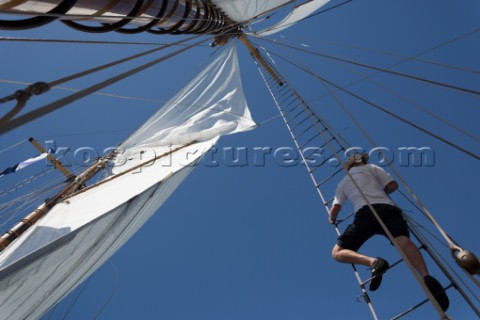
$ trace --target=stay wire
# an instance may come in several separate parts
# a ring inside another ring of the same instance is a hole
[[[338,47],[345,47],[350,49],[354,49],[366,52],[373,53],[380,55],[388,56],[403,59],[399,63],[395,64],[395,66],[405,62],[411,61],[418,62],[424,64],[428,64],[444,68],[449,69],[465,72],[465,73],[480,74],[480,70],[476,70],[454,65],[449,64],[427,59],[422,58],[418,58],[419,54],[412,56],[407,56],[395,53],[373,49],[373,48],[362,47],[357,45],[353,45],[334,43],[330,43]],[[479,29],[474,32],[480,31]]]
[[[106,308],[116,293],[119,285],[119,274],[118,269],[114,263],[110,260],[108,260],[113,268],[115,277],[114,281],[114,285],[108,297],[105,302],[102,306],[96,313],[93,317],[92,319],[98,319],[101,314]]]
[[[399,116],[375,103],[366,99],[318,75],[312,71],[289,60],[271,51],[269,52],[286,62],[300,69],[309,74],[318,80],[322,81],[345,93],[393,117],[400,121],[405,123],[422,132],[466,154],[480,161],[480,156],[440,136],[404,118]]]
[[[66,307],[66,309],[62,318],[64,320],[66,320],[68,316],[84,291],[88,285],[91,279],[91,277],[89,277],[83,284],[79,290],[78,289],[74,297],[73,296],[69,303]]]
[[[3,134],[25,124],[63,107],[94,92],[104,88],[112,84],[124,79],[159,63],[185,51],[194,47],[198,44],[202,43],[206,40],[202,40],[188,46],[156,59],[137,67],[89,87],[79,92],[58,100],[11,120],[0,128],[0,134]],[[66,78],[60,80],[62,81]]]
[[[353,1],[354,0],[347,0],[342,3],[336,5],[322,10],[318,12],[312,14],[308,16],[301,20],[302,21],[309,19],[313,17],[315,17],[321,14],[323,14],[327,12],[331,11],[349,3]]]
[[[480,31],[480,28],[478,28],[473,30],[446,41],[428,49],[422,51],[410,57],[402,57],[404,59],[386,68],[389,69],[404,63],[410,60],[416,59],[417,57],[435,50],[452,43],[462,39],[471,35],[479,31]],[[344,86],[344,88],[349,87],[364,80],[363,78]],[[377,71],[365,77],[370,78],[380,73],[381,72]],[[477,73],[475,72],[477,71],[468,69],[460,68],[464,71]],[[263,40],[272,42],[270,39],[260,38]],[[273,43],[280,43],[276,39]],[[352,46],[345,45],[344,46],[350,47]],[[454,68],[454,66],[448,66]],[[323,97],[329,94],[322,96]]]
[[[338,61],[349,64],[362,67],[384,73],[406,78],[436,86],[447,88],[456,91],[466,94],[471,94],[476,96],[480,96],[480,91],[476,90],[448,84],[441,82],[408,74],[394,71],[390,70],[386,68],[382,68],[351,60],[346,59],[333,56],[312,51],[279,42],[274,41],[263,37],[263,40],[270,42],[274,44],[283,46],[299,51],[313,55],[319,57],[331,60]],[[393,65],[395,66],[399,64]],[[388,67],[391,68],[392,66]]]
[[[25,139],[23,140],[0,151],[0,155],[1,154],[14,148],[28,141],[28,139]]]
[[[340,65],[339,67],[357,76],[362,80],[365,80],[389,94],[398,98],[402,100],[413,107],[421,111],[431,117],[439,121],[455,130],[464,135],[480,143],[480,138],[476,136],[456,125],[444,118],[439,116],[421,105],[393,90],[370,78],[370,76],[366,76],[347,67],[348,66]],[[343,86],[344,89],[349,86]]]
[[[111,45],[150,45],[161,46],[168,45],[168,43],[150,42],[137,42],[115,41],[100,41],[90,40],[68,39],[60,39],[38,38],[33,38],[11,37],[0,37],[0,41],[9,42],[30,42],[51,43],[72,44],[76,44]],[[176,44],[179,46],[187,46],[187,44]],[[207,47],[210,45],[198,45]]]

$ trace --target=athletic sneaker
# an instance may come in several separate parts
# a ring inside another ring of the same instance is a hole
[[[389,268],[389,263],[383,259],[381,258],[376,258],[372,265],[372,270],[371,274],[372,280],[370,281],[370,285],[369,287],[370,291],[374,291],[378,289],[382,281],[382,277],[384,272]]]
[[[441,285],[436,279],[429,275],[428,275],[424,277],[424,281],[426,286],[430,291],[435,298],[442,309],[444,311],[448,310],[449,304],[449,300],[446,294],[444,289]]]

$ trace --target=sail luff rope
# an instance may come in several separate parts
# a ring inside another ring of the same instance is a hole
[[[411,126],[420,131],[468,155],[480,161],[480,156],[450,141],[402,117],[369,100],[358,95],[320,76],[312,71],[289,60],[271,51],[269,52],[274,55],[288,63],[304,71],[314,77],[318,80],[326,83],[345,93],[393,117],[402,122]]]
[[[91,277],[88,277],[81,288],[77,291],[75,295],[68,304],[65,308],[67,310],[60,312],[64,314],[63,315],[62,319],[64,320],[68,319],[68,316],[82,294],[88,285],[91,279]]]
[[[110,259],[109,261],[114,271],[115,278],[114,279],[114,285],[108,297],[105,302],[92,318],[94,320],[98,319],[103,311],[104,311],[114,296],[117,291],[119,284],[119,274],[118,269],[114,263]]]
[[[337,57],[312,51],[290,45],[277,42],[267,39],[263,39],[275,44],[283,46],[316,56],[322,58],[338,61],[345,63],[370,69],[385,73],[407,78],[432,85],[446,88],[466,94],[471,94],[476,96],[480,95],[480,91],[476,90],[453,85],[421,77],[399,72],[394,71],[386,68],[382,68],[355,61]]]
[[[20,126],[30,122],[67,105],[92,93],[108,86],[146,69],[185,51],[192,48],[206,40],[201,40],[201,41],[194,43],[187,47],[181,49],[157,59],[151,61],[140,66],[96,84],[76,93],[46,105],[12,120],[7,123],[0,128],[0,134],[2,134],[12,130]]]

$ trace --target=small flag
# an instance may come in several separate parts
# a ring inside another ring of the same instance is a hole
[[[30,165],[40,161],[46,158],[48,154],[48,153],[45,152],[37,156],[23,161],[13,166],[7,168],[2,172],[0,172],[0,177],[1,177],[8,174],[13,173],[26,167]]]

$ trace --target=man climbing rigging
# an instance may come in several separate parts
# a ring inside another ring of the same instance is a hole
[[[400,209],[396,207],[388,195],[398,188],[397,182],[384,170],[378,166],[371,164],[367,164],[369,154],[354,154],[345,161],[344,167],[350,173],[342,179],[338,185],[332,206],[329,212],[329,222],[335,225],[336,219],[344,204],[348,199],[353,204],[355,212],[355,219],[338,238],[332,252],[333,258],[339,262],[355,264],[361,264],[371,267],[372,272],[369,290],[374,291],[378,289],[381,283],[383,274],[389,267],[388,262],[381,258],[375,258],[358,253],[359,248],[370,238],[377,233],[388,237],[368,205],[370,203],[393,237],[395,243],[405,254],[415,269],[423,279],[425,284],[444,311],[449,307],[449,301],[447,296],[439,282],[429,274],[424,260],[420,251],[410,239],[408,228]]]

